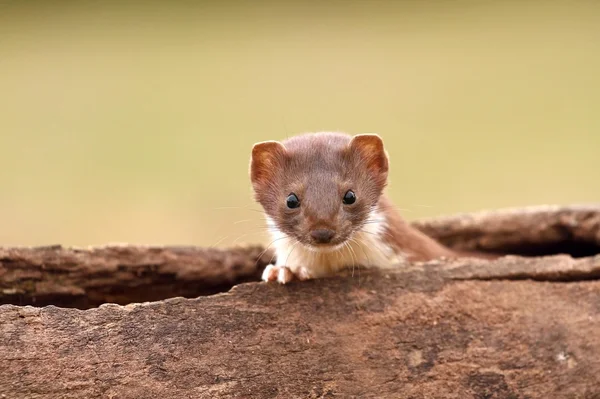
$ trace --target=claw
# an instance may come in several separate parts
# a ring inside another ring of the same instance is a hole
[[[289,268],[288,268],[284,266],[280,266],[277,278],[277,281],[282,284],[285,284],[293,280],[294,275]]]
[[[286,266],[282,266],[268,265],[263,272],[262,276],[262,280],[267,282],[276,281],[282,284],[286,284],[294,279],[294,275],[290,269]]]
[[[311,278],[311,276],[309,272],[305,267],[301,267],[298,271],[297,275],[298,279],[303,281]]]

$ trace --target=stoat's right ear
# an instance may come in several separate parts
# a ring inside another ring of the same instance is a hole
[[[349,145],[354,154],[362,160],[361,164],[376,177],[380,177],[387,178],[389,167],[389,162],[387,153],[384,147],[382,138],[376,134],[358,134],[353,137]]]
[[[269,182],[277,171],[281,168],[286,155],[286,149],[279,141],[265,141],[254,144],[252,152],[250,167],[250,177],[253,184],[261,186],[262,185]]]

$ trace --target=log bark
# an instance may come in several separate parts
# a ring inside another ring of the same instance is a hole
[[[13,304],[42,306],[52,304],[64,307],[91,308],[107,302],[121,304],[150,301],[179,296],[191,298],[226,291],[236,284],[259,280],[263,268],[274,259],[273,253],[257,245],[223,250],[188,247],[153,247],[111,246],[86,249],[64,248],[59,246],[36,248],[0,248],[0,304]],[[536,256],[564,253],[579,257],[600,253],[600,206],[580,206],[558,207],[547,206],[476,213],[413,222],[414,226],[453,248],[478,250],[487,252]]]
[[[497,211],[485,211],[417,221],[412,224],[425,233],[454,248],[466,250],[480,250],[486,252],[505,254],[517,254],[527,256],[539,256],[565,253],[577,257],[590,256],[600,252],[600,204],[561,206],[537,206],[522,208],[505,209]]]
[[[232,398],[571,398],[591,398],[600,396],[600,281],[561,281],[509,280],[516,270],[535,270],[558,275],[595,275],[600,269],[600,256],[576,260],[567,256],[529,259],[509,257],[491,263],[427,264],[388,274],[362,271],[359,275],[288,284],[244,283],[227,293],[193,299],[176,298],[163,301],[122,306],[109,304],[86,310],[6,305],[0,307],[0,394],[7,398]]]
[[[600,210],[593,207],[567,207],[468,215],[414,224],[453,246],[502,252],[516,248],[529,257],[509,255],[492,262],[470,259],[416,263],[389,273],[375,270],[286,285],[248,282],[237,285],[228,292],[193,298],[180,297],[128,305],[106,304],[84,310],[51,305],[43,307],[0,305],[0,398],[336,398],[600,398]],[[168,248],[112,247],[82,250],[58,248],[4,248],[0,254],[2,290],[10,289],[7,275],[15,285],[36,282],[30,292],[58,293],[62,287],[81,288],[80,298],[98,295],[90,303],[114,297],[127,301],[133,297],[111,294],[108,281],[121,284],[123,292],[136,287],[161,287],[159,275],[168,275],[174,287],[184,281],[224,287],[241,279],[254,279],[269,259],[258,246],[223,251],[194,248]]]
[[[248,281],[258,281],[261,273],[272,257],[272,253],[259,246],[242,247],[225,250],[188,247],[161,247],[111,246],[86,249],[64,248],[60,246],[30,248],[0,248],[0,304],[9,304],[44,306],[51,304],[64,307],[91,308],[107,302],[121,304],[159,300],[175,296],[194,297],[226,291],[236,284]]]

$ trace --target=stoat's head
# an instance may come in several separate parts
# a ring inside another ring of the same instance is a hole
[[[362,229],[369,223],[377,223],[371,217],[387,182],[389,163],[382,139],[377,134],[363,134],[354,136],[338,133],[314,133],[293,137],[282,142],[270,141],[258,143],[253,146],[250,167],[250,176],[256,200],[263,208],[267,216],[279,231],[312,249],[326,250],[338,247],[350,238],[353,233]]]

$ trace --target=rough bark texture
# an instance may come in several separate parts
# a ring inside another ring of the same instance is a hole
[[[505,254],[509,253],[532,256],[566,253],[576,257],[590,256],[600,252],[600,204],[563,207],[559,206],[543,206],[466,214],[414,222],[415,226],[427,234],[454,248],[467,250],[474,249]]]
[[[142,247],[124,246],[77,249],[52,246],[39,248],[0,248],[0,304],[10,304],[42,306],[52,304],[65,307],[90,308],[107,302],[121,304],[158,300],[178,296],[191,298],[225,291],[239,283],[258,280],[264,267],[274,259],[272,252],[256,246],[224,250],[187,247]],[[567,253],[577,257],[600,253],[600,206],[548,207],[531,208],[478,213],[414,222],[414,226],[452,247],[459,249],[475,249],[489,252],[518,254],[531,256]]]
[[[225,291],[239,283],[259,280],[260,273],[272,258],[272,254],[257,246],[224,250],[187,247],[144,247],[122,246],[76,249],[52,246],[33,248],[0,248],[0,304],[36,305],[41,306],[52,304],[65,307],[90,308],[107,302],[121,304],[158,300],[175,296],[194,297]]]
[[[16,398],[418,398],[600,398],[600,264],[600,236],[599,208],[558,208],[473,215],[417,223],[419,227],[459,248],[483,248],[501,253],[512,247],[530,255],[532,249],[518,240],[535,245],[535,253],[552,254],[565,247],[572,256],[529,257],[507,256],[493,262],[470,260],[417,264],[389,273],[372,271],[286,285],[246,282],[225,293],[191,299],[178,298],[123,306],[108,304],[85,310],[52,307],[0,305],[0,397]],[[180,280],[179,269],[193,264],[188,273],[201,273],[185,281],[233,281],[239,276],[252,277],[261,251],[257,248],[240,249],[236,252],[193,249],[106,248],[91,252],[56,249],[3,249],[0,256],[3,285],[7,274],[17,281],[15,270],[42,271],[36,278],[44,283],[44,270],[66,267],[65,277],[77,273],[78,267],[105,270],[95,278],[113,278],[124,267],[141,268],[149,274],[165,268],[166,259],[170,259],[172,281]],[[219,270],[228,271],[229,279],[221,279]],[[126,272],[125,278],[132,287],[134,278]],[[210,253],[214,263],[202,261]],[[82,296],[94,285],[88,282]]]

